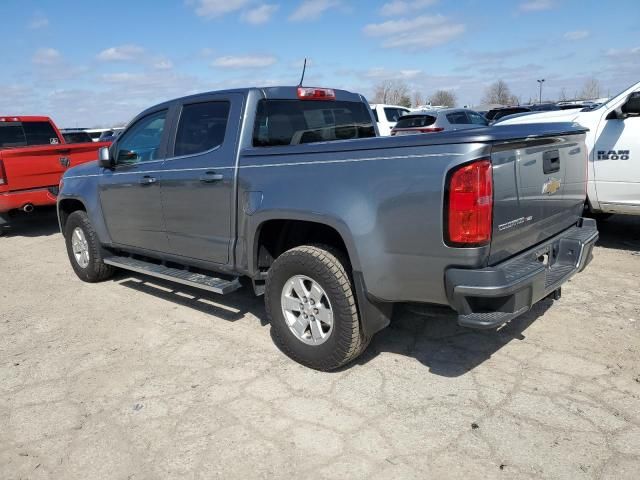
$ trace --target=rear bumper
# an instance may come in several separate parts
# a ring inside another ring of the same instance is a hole
[[[582,218],[577,225],[553,237],[545,242],[506,261],[495,266],[476,270],[451,268],[447,270],[445,276],[447,294],[450,304],[458,313],[458,321],[460,325],[475,328],[495,328],[526,312],[536,303],[554,292],[575,273],[582,271],[591,260],[593,247],[598,238],[598,233],[595,220]]]
[[[10,192],[0,193],[0,214],[8,212],[12,210],[19,209],[30,203],[35,206],[39,206],[56,205],[56,196],[53,192],[58,187],[44,187],[42,188],[16,191],[14,192]]]

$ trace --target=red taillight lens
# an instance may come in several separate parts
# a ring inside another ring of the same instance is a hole
[[[298,87],[297,91],[297,95],[299,99],[304,100],[336,100],[335,91],[332,89],[322,88],[308,87]]]
[[[444,128],[440,127],[424,127],[426,128],[421,128],[418,130],[422,133],[429,133],[440,132],[444,130]]]
[[[453,246],[479,246],[487,244],[491,240],[493,199],[492,176],[492,168],[490,160],[484,159],[460,167],[450,175],[447,210],[445,214],[447,221],[447,243]]]
[[[0,161],[0,185],[5,185],[7,184],[6,173],[4,167],[3,161],[1,159]]]

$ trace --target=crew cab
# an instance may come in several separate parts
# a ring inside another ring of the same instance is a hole
[[[562,283],[587,265],[598,234],[594,220],[580,218],[585,198],[586,172],[585,129],[568,124],[481,128],[449,132],[381,138],[376,136],[374,119],[362,95],[340,90],[304,87],[268,87],[220,91],[181,98],[152,107],[135,118],[109,149],[102,148],[99,160],[65,172],[58,199],[58,215],[72,269],[87,283],[108,279],[117,267],[224,295],[251,283],[256,294],[263,296],[274,339],[285,353],[308,367],[332,370],[358,357],[376,332],[389,325],[395,303],[410,302],[449,305],[458,312],[458,323],[471,328],[495,328],[527,311],[534,303],[550,295],[558,297]]]
[[[93,160],[97,160],[99,148],[110,145],[110,143],[88,143],[69,144],[50,118],[42,116],[0,116],[0,226],[9,222],[9,214],[16,209],[30,212],[37,206],[55,205],[59,182],[62,175],[68,168]]]
[[[586,108],[579,110],[565,110],[531,114],[524,117],[507,118],[498,122],[497,126],[561,121],[568,122],[575,122],[589,129],[586,138],[589,162],[588,171],[588,191],[586,207],[595,216],[605,217],[610,214],[640,214],[640,81],[596,108]]]

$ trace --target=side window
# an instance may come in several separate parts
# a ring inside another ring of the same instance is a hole
[[[227,101],[214,101],[187,105],[183,107],[177,133],[174,151],[174,156],[190,155],[205,152],[223,143],[231,104]]]
[[[484,125],[484,126],[488,125],[488,123],[486,119],[481,115],[477,113],[472,111],[468,111],[467,114],[472,124],[480,125]]]
[[[116,163],[129,165],[152,160],[158,159],[158,152],[162,136],[164,130],[167,111],[166,110],[150,114],[150,115],[141,119],[126,132],[117,144]]]
[[[59,143],[59,138],[51,124],[48,122],[23,122],[23,127],[26,137],[27,145],[31,146],[48,145],[55,145]]]
[[[464,111],[459,111],[451,113],[450,113],[446,115],[448,122],[452,124],[466,124],[470,123]]]
[[[405,110],[396,108],[384,108],[385,114],[386,117],[389,122],[397,122],[400,116],[404,115],[406,112]]]

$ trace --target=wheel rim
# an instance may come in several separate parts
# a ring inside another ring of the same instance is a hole
[[[324,343],[330,336],[333,330],[333,310],[327,294],[317,281],[303,275],[295,275],[285,282],[281,295],[281,304],[284,317],[292,333],[302,342],[309,345],[318,345]]]
[[[75,259],[78,265],[82,268],[86,268],[89,264],[89,247],[84,232],[80,227],[76,227],[72,234],[72,248]]]

